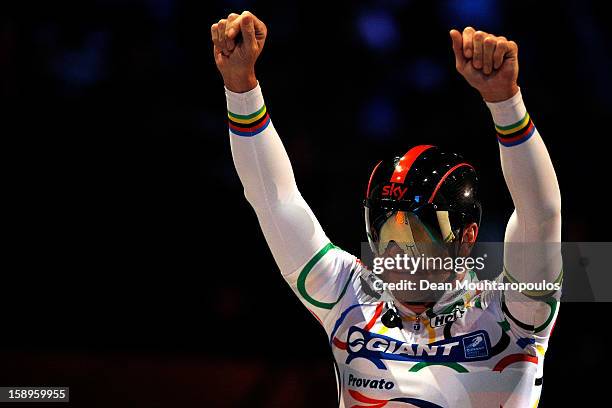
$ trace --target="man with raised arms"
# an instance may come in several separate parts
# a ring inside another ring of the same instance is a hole
[[[268,34],[265,24],[248,11],[221,19],[211,26],[215,62],[224,80],[228,114],[229,138],[235,167],[283,278],[325,329],[334,354],[338,386],[338,404],[342,407],[534,407],[538,403],[542,384],[544,355],[558,310],[559,291],[467,290],[443,291],[388,291],[381,295],[367,286],[378,279],[390,282],[405,278],[398,270],[374,275],[355,257],[332,244],[297,188],[289,159],[265,105],[262,90],[254,70]],[[553,167],[545,145],[525,108],[518,83],[518,46],[511,40],[468,27],[461,31],[449,31],[457,71],[478,91],[491,112],[498,143],[504,177],[515,207],[506,228],[503,271],[498,278],[499,282],[561,281],[560,234],[560,192]],[[375,165],[367,187],[364,210],[367,236],[375,256],[392,257],[398,254],[426,253],[432,256],[468,256],[477,238],[481,212],[476,169],[458,155],[430,145],[419,145]],[[411,276],[439,283],[478,280],[473,271],[462,273],[422,269]],[[291,336],[283,327],[274,329],[279,336]],[[405,134],[406,145],[410,143],[411,134]],[[370,387],[374,381],[387,386]],[[325,129],[320,129],[323,144]]]

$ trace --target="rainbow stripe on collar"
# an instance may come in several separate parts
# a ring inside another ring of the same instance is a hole
[[[535,127],[528,113],[527,112],[522,119],[513,124],[505,126],[495,126],[499,143],[508,147],[518,145],[528,140],[535,132]]]
[[[228,111],[228,121],[230,132],[238,136],[247,137],[254,136],[262,132],[270,123],[270,117],[264,104],[258,111],[245,115],[236,114]]]

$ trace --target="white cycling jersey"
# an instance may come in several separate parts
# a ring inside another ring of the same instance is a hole
[[[537,407],[543,379],[543,359],[558,310],[559,292],[525,294],[510,290],[458,290],[446,292],[434,306],[419,315],[395,301],[404,327],[389,329],[380,322],[385,306],[380,296],[370,286],[376,278],[356,257],[334,246],[327,237],[297,188],[290,163],[281,141],[271,121],[259,86],[246,93],[234,93],[226,89],[232,155],[247,198],[254,209],[267,242],[284,278],[326,331],[336,362],[339,396],[338,402],[340,407]],[[561,266],[560,252],[531,253],[526,245],[513,246],[512,243],[560,243],[560,194],[553,167],[543,142],[526,111],[520,92],[505,102],[488,103],[497,129],[503,173],[516,208],[509,220],[505,235],[504,271],[497,280],[528,281],[536,276],[559,282]],[[476,282],[477,276],[470,271],[464,278]]]
[[[521,322],[509,312],[503,291],[456,290],[448,292],[430,309],[419,315],[397,302],[398,311],[403,321],[403,328],[388,328],[380,321],[386,305],[377,296],[369,281],[376,278],[353,256],[331,244],[326,244],[302,270],[286,277],[294,291],[314,314],[323,316],[320,320],[328,336],[336,362],[340,407],[535,407],[538,403],[543,377],[543,358],[558,309],[556,295],[532,305],[533,319]],[[465,279],[476,281],[476,274],[469,272]]]

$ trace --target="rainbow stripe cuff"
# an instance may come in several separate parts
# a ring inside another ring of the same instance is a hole
[[[525,116],[517,122],[513,124],[505,126],[495,126],[499,143],[508,147],[518,145],[528,140],[535,132],[535,127],[528,113],[525,113]]]
[[[252,137],[262,132],[270,123],[270,117],[264,104],[260,109],[253,113],[245,115],[241,115],[233,113],[228,110],[228,122],[230,131],[235,135],[245,137]]]

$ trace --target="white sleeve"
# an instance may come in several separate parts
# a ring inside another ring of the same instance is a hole
[[[507,226],[504,243],[504,276],[508,282],[541,282],[560,283],[562,278],[561,241],[561,201],[559,187],[553,165],[545,145],[526,110],[520,90],[517,94],[505,101],[487,104],[492,114],[497,133],[503,173],[515,207]],[[543,322],[551,321],[550,316],[558,309],[550,305],[561,295],[556,291],[504,291],[505,306],[510,313],[513,321],[544,330]]]
[[[355,258],[331,244],[318,221],[297,188],[291,164],[282,142],[271,121],[258,83],[257,87],[245,93],[235,93],[225,88],[228,113],[229,134],[233,160],[247,199],[255,211],[267,243],[282,274],[302,301],[320,318],[332,308],[346,292],[348,283],[354,276]]]

